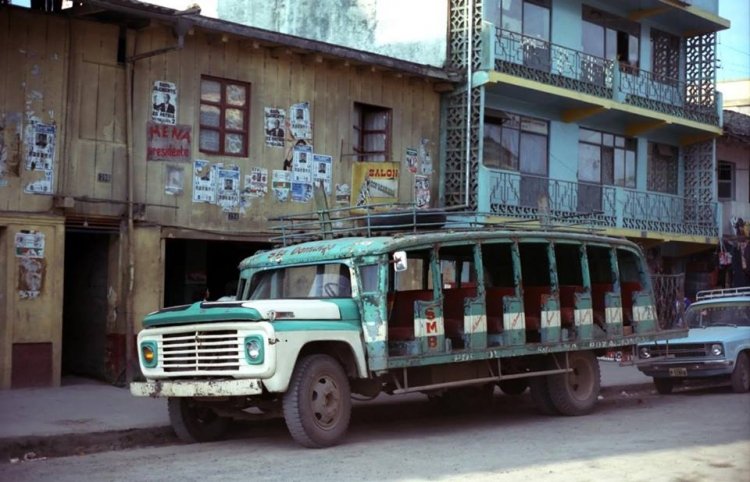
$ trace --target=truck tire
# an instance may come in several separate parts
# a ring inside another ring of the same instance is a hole
[[[573,371],[557,375],[548,376],[549,395],[553,404],[560,414],[568,416],[584,415],[592,411],[598,398],[600,389],[600,370],[597,358],[591,351],[577,351],[568,353],[568,366]]]
[[[732,388],[735,393],[745,393],[750,391],[750,358],[746,352],[741,352],[737,358],[736,364],[731,376],[731,382]]]
[[[667,395],[672,393],[674,386],[674,381],[669,378],[658,377],[660,378],[654,377],[653,382],[658,393],[663,395]]]
[[[168,411],[171,424],[176,434],[180,440],[190,443],[203,442],[208,442],[220,439],[227,432],[229,425],[229,419],[217,415],[211,408],[204,406],[190,398],[178,397],[169,397],[168,402]]]
[[[341,365],[329,355],[318,354],[305,357],[299,361],[294,371],[289,388],[283,398],[283,413],[287,427],[294,440],[302,446],[310,448],[321,448],[335,445],[342,439],[348,428],[351,412],[351,397],[349,381]]]
[[[560,413],[554,405],[550,396],[548,382],[548,376],[536,376],[529,379],[530,395],[533,402],[537,410],[544,415],[560,415]]]

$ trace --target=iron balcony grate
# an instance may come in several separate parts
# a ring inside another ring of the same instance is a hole
[[[242,351],[242,342],[239,338],[237,330],[222,330],[212,331],[205,330],[182,333],[162,334],[162,348],[161,346],[163,368],[165,372],[220,372],[239,369]]]

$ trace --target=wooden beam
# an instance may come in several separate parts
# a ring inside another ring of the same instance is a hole
[[[451,92],[455,89],[455,88],[454,84],[445,82],[436,82],[433,87],[433,91],[438,93]]]
[[[628,15],[628,19],[635,21],[640,21],[640,20],[665,13],[670,10],[670,7],[663,6],[665,7],[658,7],[647,9],[643,9],[631,11]]]
[[[573,109],[569,109],[562,112],[561,117],[563,121],[567,123],[576,122],[594,115],[606,110],[604,106],[595,106],[591,107],[579,108]]]
[[[707,133],[703,133],[695,134],[681,137],[679,142],[681,146],[685,146],[693,144],[710,140],[719,137],[713,133]]]
[[[624,131],[625,135],[630,137],[634,137],[647,132],[657,129],[671,123],[666,121],[660,120],[656,121],[639,123],[631,124],[626,126]]]

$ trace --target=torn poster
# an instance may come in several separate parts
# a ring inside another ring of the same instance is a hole
[[[37,170],[53,170],[54,166],[56,135],[56,126],[53,124],[45,124],[38,122],[33,122],[27,127],[26,134],[26,141],[27,153],[25,165],[26,170],[32,171]]]
[[[43,258],[45,251],[45,234],[38,231],[32,230],[23,230],[15,234],[15,254],[17,257],[34,258]]]
[[[290,118],[289,123],[292,137],[295,139],[312,139],[312,129],[311,124],[309,102],[305,102],[303,103],[293,104],[290,108]]]
[[[291,188],[292,172],[284,170],[273,170],[272,181],[272,190],[277,201],[282,202],[288,201]]]
[[[54,170],[37,170],[38,176],[40,177],[24,186],[24,192],[31,194],[52,194],[52,187],[54,179]]]
[[[193,202],[213,203],[216,198],[216,191],[214,183],[215,170],[207,160],[195,160],[193,172]]]
[[[417,208],[428,208],[430,203],[430,180],[428,176],[420,175],[415,175],[414,180],[414,195],[415,203]]]
[[[421,167],[421,173],[424,175],[431,175],[433,171],[432,161],[429,150],[429,144],[430,142],[428,138],[423,138],[419,147],[419,155]]]
[[[239,205],[240,179],[240,171],[239,167],[235,165],[225,168],[220,163],[217,167],[217,204],[226,212],[235,211]]]
[[[189,162],[191,155],[191,147],[192,127],[189,125],[166,125],[147,122],[147,161],[156,161]]]
[[[161,124],[168,124],[175,125],[177,114],[177,89],[175,83],[163,81],[155,81],[153,86],[152,95],[152,118],[153,122]]]
[[[360,162],[354,164],[352,172],[352,185],[358,194],[356,200],[352,200],[356,206],[362,206],[368,204],[395,203],[398,199],[399,164],[392,162]]]
[[[350,203],[351,195],[351,190],[349,184],[343,183],[345,184],[336,184],[335,189],[335,200],[337,204],[343,204],[347,205]]]
[[[317,185],[322,182],[326,194],[331,194],[332,168],[332,157],[328,155],[313,154],[313,168],[314,184]]]
[[[250,174],[245,175],[243,191],[243,195],[246,195],[250,197],[264,197],[267,192],[267,183],[268,181],[267,176],[268,172],[266,168],[252,167]]]
[[[418,165],[418,153],[417,149],[413,148],[406,148],[405,153],[405,162],[406,166],[411,173],[416,173]]]
[[[166,165],[166,174],[165,193],[169,195],[182,195],[184,188],[184,170],[183,166],[171,165]]]
[[[292,182],[292,201],[295,202],[305,203],[311,201],[313,194],[313,186],[311,183],[297,182]]]
[[[266,135],[265,133],[265,145],[271,147],[283,147],[285,134],[285,119],[286,117],[284,109],[266,107],[264,110]]]
[[[8,184],[7,178],[20,176],[19,170],[21,163],[20,147],[21,139],[21,135],[23,131],[22,114],[18,112],[10,112],[6,113],[0,113],[0,187]]]
[[[46,268],[46,260],[43,258],[27,258],[23,257],[18,259],[18,279],[17,288],[20,299],[33,299],[39,296],[43,286]]]

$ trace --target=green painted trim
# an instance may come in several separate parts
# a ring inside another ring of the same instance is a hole
[[[275,332],[314,331],[361,331],[361,325],[358,319],[350,320],[323,321],[315,320],[276,320],[273,325]]]
[[[158,364],[159,357],[158,348],[156,341],[152,340],[142,341],[140,345],[139,353],[141,360],[142,365],[146,368],[155,368]],[[147,362],[144,356],[143,351],[145,347],[150,347],[154,353],[154,357],[152,362]]]
[[[243,347],[245,354],[245,359],[248,364],[253,365],[258,365],[263,364],[265,355],[264,350],[264,343],[263,336],[255,334],[246,336],[243,343]],[[247,346],[250,341],[256,341],[258,345],[259,351],[259,355],[257,359],[250,358],[249,352]]]
[[[147,315],[144,320],[143,324],[145,328],[165,326],[190,323],[205,323],[225,321],[262,321],[262,316],[256,309],[241,307],[223,307],[201,308],[201,302],[197,302],[182,310],[173,310],[169,308]]]

